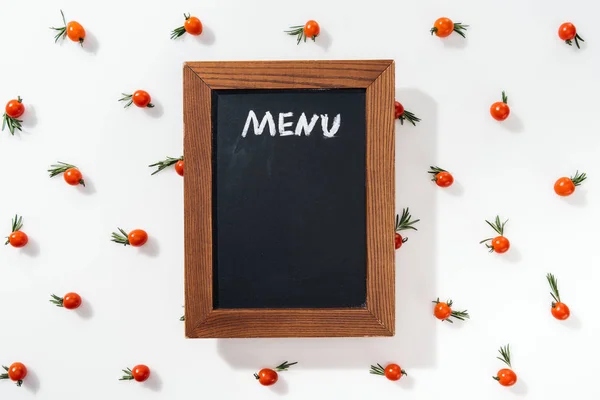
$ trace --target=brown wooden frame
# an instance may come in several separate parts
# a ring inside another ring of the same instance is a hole
[[[355,61],[263,61],[241,62],[187,62],[183,69],[184,113],[184,156],[186,164],[184,184],[185,226],[185,331],[187,338],[311,337],[393,336],[395,331],[395,298],[394,227],[395,209],[394,164],[394,122],[395,68],[393,60],[359,60]],[[212,134],[211,91],[219,89],[298,89],[303,89],[366,88],[366,130],[367,292],[365,308],[306,309],[213,309],[212,210]]]

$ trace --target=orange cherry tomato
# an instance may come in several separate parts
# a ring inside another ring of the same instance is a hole
[[[498,121],[504,121],[509,116],[510,112],[510,108],[507,103],[501,102],[494,102],[490,108],[490,113],[493,118]]]
[[[5,109],[6,115],[12,118],[17,118],[24,114],[25,109],[24,105],[22,103],[22,99],[19,97],[18,99],[14,99],[9,101],[6,105]]]
[[[498,371],[497,375],[497,379],[501,386],[511,386],[515,384],[517,380],[517,375],[510,369],[502,369]]]
[[[140,364],[141,365],[136,365],[132,370],[132,375],[135,381],[139,382],[143,382],[147,380],[149,378],[150,374],[150,369],[146,365]]]
[[[196,17],[192,16],[188,18],[187,18],[184,24],[185,31],[190,34],[196,36],[201,34],[203,30],[203,27],[201,21]]]
[[[572,194],[575,190],[575,185],[571,179],[571,178],[567,177],[563,177],[558,179],[555,183],[554,188],[555,193],[559,195],[560,196],[568,196]]]
[[[261,385],[268,386],[272,385],[276,383],[278,379],[278,376],[277,372],[272,369],[266,368],[259,370],[258,374],[258,380]]]
[[[305,25],[303,29],[304,36],[308,38],[310,38],[314,40],[320,33],[320,28],[319,24],[315,21],[313,20],[309,20]]]
[[[506,237],[502,236],[496,236],[492,241],[492,245],[494,252],[499,253],[504,253],[508,251],[510,247],[510,243],[508,239]]]
[[[385,369],[384,374],[386,378],[392,381],[396,381],[401,379],[403,375],[406,375],[406,371],[402,370],[400,366],[396,364],[388,364]]]
[[[147,242],[148,238],[148,234],[143,230],[139,229],[135,229],[128,234],[128,239],[131,246],[135,247],[139,247],[143,245]]]
[[[63,307],[70,310],[78,308],[81,305],[82,301],[81,297],[76,293],[72,292],[66,294],[63,298]]]
[[[70,185],[75,186],[81,184],[83,185],[84,183],[81,172],[76,168],[69,168],[64,172],[63,177],[66,182]]]
[[[16,363],[11,364],[8,371],[7,372],[9,377],[12,381],[21,382],[27,375],[27,369],[25,365],[23,363],[19,362],[14,362]]]
[[[443,321],[444,320],[448,319],[451,315],[452,313],[452,309],[447,305],[449,304],[442,302],[440,302],[435,305],[434,310],[434,316],[438,319]]]
[[[404,114],[405,109],[404,108],[402,104],[397,101],[395,101],[395,119],[397,119]]]
[[[452,185],[454,181],[454,179],[452,175],[448,172],[441,172],[435,175],[435,183],[440,187],[448,187]]]
[[[80,42],[78,43],[83,44],[86,34],[85,30],[81,24],[75,21],[72,21],[67,24],[67,35],[69,39],[75,42]]]
[[[182,159],[175,164],[175,169],[178,175],[183,176],[184,176],[184,162]]]
[[[148,106],[151,102],[151,97],[148,92],[147,92],[143,90],[136,90],[132,96],[132,100],[135,105],[142,108],[144,107],[148,107]]]
[[[439,37],[448,37],[454,30],[454,25],[453,21],[446,17],[442,17],[437,19],[434,24],[433,29],[434,27],[434,33]]]
[[[573,24],[569,22],[564,22],[566,23],[561,24],[559,28],[558,33],[559,37],[564,41],[569,41],[574,39],[577,33],[576,28]]]
[[[562,302],[558,302],[552,307],[551,312],[554,317],[559,320],[564,320],[568,319],[570,315],[570,311],[568,306]]]
[[[28,237],[24,232],[20,231],[14,231],[16,232],[12,232],[9,236],[9,242],[13,247],[18,248],[24,247],[28,242]]]

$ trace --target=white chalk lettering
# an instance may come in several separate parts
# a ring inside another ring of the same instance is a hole
[[[295,136],[301,136],[304,130],[305,136],[309,136],[317,122],[319,118],[318,115],[314,114],[313,115],[309,124],[308,122],[305,113],[302,113],[298,121],[295,131]]]
[[[291,127],[293,124],[293,122],[285,122],[285,118],[288,118],[293,116],[293,112],[289,112],[287,113],[280,113],[279,116],[279,132],[280,136],[290,136],[294,135],[294,131],[290,130],[286,130],[287,127]]]
[[[324,136],[328,138],[332,138],[338,131],[340,127],[341,123],[341,114],[337,114],[333,121],[333,124],[331,130],[328,130],[328,116],[326,113],[325,115],[321,115],[321,123]]]
[[[275,123],[273,117],[270,112],[266,112],[265,115],[259,125],[257,117],[253,110],[250,110],[242,132],[242,137],[246,137],[249,127],[252,122],[255,135],[261,135],[266,126],[267,122],[269,125],[270,136],[275,136],[276,134]]]

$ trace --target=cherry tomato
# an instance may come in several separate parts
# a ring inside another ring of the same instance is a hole
[[[149,378],[150,374],[150,369],[146,365],[140,364],[141,365],[136,365],[132,370],[132,375],[135,381],[139,382],[143,382],[147,380]]]
[[[551,312],[554,317],[559,320],[564,320],[568,319],[570,315],[570,311],[568,306],[565,304],[561,302],[557,302],[551,310]]]
[[[573,24],[569,22],[564,22],[566,23],[561,24],[559,28],[558,33],[559,37],[564,41],[568,41],[574,39],[577,33],[576,28]]]
[[[67,35],[69,39],[75,42],[80,42],[78,43],[83,44],[86,34],[85,30],[81,24],[75,21],[72,21],[67,24]]]
[[[509,116],[510,112],[510,108],[507,103],[501,102],[495,102],[490,108],[490,113],[493,118],[498,121],[503,121]]]
[[[63,177],[66,182],[70,185],[75,186],[81,184],[83,180],[81,172],[76,168],[69,168],[64,172]]]
[[[8,371],[7,372],[9,377],[12,381],[21,382],[27,375],[27,369],[24,364],[19,362],[14,362],[16,363],[11,364]]]
[[[451,315],[452,313],[452,309],[447,305],[449,304],[442,302],[440,302],[435,305],[434,310],[434,316],[438,319],[443,321],[444,320],[448,319]]]
[[[502,236],[496,236],[492,241],[492,245],[494,252],[499,253],[504,253],[508,251],[510,247],[510,243],[508,239],[506,237]]]
[[[22,100],[20,97],[19,99],[15,99],[11,100],[6,104],[5,111],[7,115],[8,116],[12,118],[17,118],[24,114],[25,108],[23,104],[22,105]]]
[[[386,366],[384,373],[386,378],[392,381],[396,381],[401,379],[403,375],[407,374],[402,370],[400,366],[396,364],[390,364]]]
[[[269,386],[274,384],[278,381],[278,376],[277,372],[272,369],[266,368],[259,370],[258,374],[258,379],[260,384],[265,386]]]
[[[320,35],[320,28],[319,24],[315,21],[313,20],[309,20],[305,25],[303,31],[305,37],[313,39]]]
[[[139,247],[143,245],[147,242],[148,238],[148,234],[143,230],[139,229],[135,229],[128,234],[128,239],[131,246],[135,247]]]
[[[404,242],[404,241],[402,237],[399,233],[396,232],[395,235],[395,248],[396,250],[400,248]]]
[[[196,36],[201,34],[203,30],[203,27],[201,21],[196,17],[192,16],[192,17],[187,18],[184,24],[185,31],[190,34]]]
[[[76,293],[72,292],[66,294],[63,298],[63,307],[70,310],[78,308],[81,305],[82,301],[81,297]]]
[[[454,30],[454,25],[453,21],[448,18],[444,17],[437,19],[434,24],[435,31],[433,32],[439,37],[446,37],[450,35]]]
[[[510,369],[500,369],[497,374],[498,382],[503,386],[511,386],[515,384],[517,380],[517,375]]]
[[[454,179],[452,175],[448,172],[441,172],[435,175],[435,183],[440,187],[448,187],[452,185],[454,181]]]
[[[13,247],[18,248],[24,247],[28,242],[28,237],[24,232],[20,231],[14,231],[16,232],[12,232],[9,236],[9,242]]]
[[[404,110],[405,112],[403,105],[397,101],[395,101],[395,119],[397,119],[404,114]]]
[[[572,178],[566,177],[562,177],[557,180],[554,186],[554,192],[560,196],[568,196],[572,194],[575,190],[575,185],[571,179]]]
[[[142,108],[144,107],[148,107],[148,106],[151,102],[151,97],[146,91],[142,90],[136,90],[132,96],[132,100],[135,105]]]
[[[184,162],[182,159],[175,164],[175,169],[178,175],[183,176],[184,176]]]

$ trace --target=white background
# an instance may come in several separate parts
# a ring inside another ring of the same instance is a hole
[[[0,100],[4,102],[21,94],[27,107],[23,134],[0,134],[0,220],[7,235],[13,214],[22,214],[31,243],[24,249],[0,248],[0,365],[22,360],[31,371],[23,388],[0,381],[0,399],[78,399],[276,399],[359,399],[396,396],[405,399],[499,399],[522,397],[535,399],[596,398],[600,393],[596,384],[598,349],[597,287],[600,276],[597,233],[600,166],[597,155],[600,148],[598,112],[600,33],[596,28],[599,7],[590,1],[522,0],[405,1],[371,0],[366,2],[302,1],[103,1],[3,1],[0,12]],[[183,180],[171,169],[151,177],[148,165],[165,157],[182,155],[182,63],[199,60],[367,59],[387,58],[396,60],[397,99],[423,120],[417,127],[397,124],[396,210],[407,206],[421,222],[397,255],[397,335],[393,338],[341,339],[185,340],[180,319],[183,308]],[[84,25],[88,34],[84,50],[70,40],[55,46],[49,26],[60,26],[60,10]],[[492,234],[484,219],[510,218],[505,231],[513,246],[506,255],[489,254],[478,241]],[[473,317],[466,323],[444,324],[433,318],[431,299],[452,297],[457,308],[467,308]],[[502,365],[496,358],[498,347],[510,342],[519,383],[509,390],[490,379]],[[569,321],[559,322],[551,317],[546,272],[556,273],[563,298],[573,312]],[[58,160],[77,164],[89,185],[85,188],[68,187],[60,177],[49,179],[45,169]],[[152,239],[144,249],[119,246],[108,240],[117,227],[146,229]],[[468,39],[431,37],[428,30],[440,15],[469,25]],[[555,180],[580,169],[591,176],[570,199],[558,198],[551,189]],[[271,388],[261,387],[252,377],[253,371],[285,361],[300,361]],[[312,18],[319,21],[323,33],[316,43],[297,43],[282,30]],[[201,37],[170,41],[170,30],[183,24],[183,11],[200,17],[206,29]],[[119,94],[143,88],[152,94],[155,110],[122,109]],[[410,375],[395,383],[368,373],[370,363],[398,362]],[[48,302],[51,293],[62,295],[70,290],[82,294],[84,305],[77,313],[57,308]],[[571,19],[586,42],[581,50],[566,45],[557,38],[558,25]],[[145,362],[153,371],[147,384],[118,381],[121,369]],[[431,164],[450,170],[457,180],[451,189],[440,189],[430,182],[426,171]],[[506,89],[512,111],[508,121],[499,124],[489,116],[489,106],[499,98]]]

